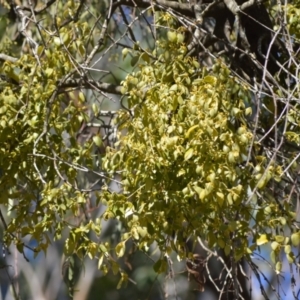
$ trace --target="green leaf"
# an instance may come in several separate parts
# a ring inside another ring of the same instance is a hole
[[[230,253],[231,249],[230,245],[226,244],[225,249],[224,247],[224,252],[227,257]]]
[[[144,52],[143,52],[140,57],[142,57],[140,58],[149,64],[150,62],[150,58],[148,54]]]
[[[93,136],[93,142],[94,142],[96,146],[101,147],[102,143],[102,137],[101,139],[100,135],[96,134],[98,135]]]
[[[184,155],[184,160],[186,161],[190,159],[193,155],[194,154],[194,150],[195,149],[191,148],[187,150]]]
[[[271,251],[270,255],[271,261],[275,264],[277,259],[277,255],[275,251]]]
[[[122,53],[123,58],[124,60],[129,52],[129,49],[128,48],[123,48],[122,51]]]
[[[298,233],[293,233],[291,236],[291,241],[293,246],[297,247],[300,243],[300,234]]]
[[[121,242],[117,244],[115,248],[116,253],[118,257],[122,257],[125,253],[126,247],[125,242]]]
[[[290,245],[286,245],[284,248],[284,252],[287,254],[291,253],[291,246]]]
[[[277,274],[279,274],[281,272],[282,268],[282,262],[278,261],[276,264],[275,269]]]
[[[207,83],[214,85],[217,81],[216,77],[211,76],[207,76],[206,77],[205,76],[203,80],[206,84]]]
[[[293,252],[291,252],[293,251],[289,252],[286,256],[289,263],[291,264],[295,262],[295,257]]]
[[[185,138],[189,138],[190,136],[195,130],[196,129],[200,126],[199,125],[195,125],[191,127],[190,127],[186,133],[185,136]]]
[[[137,63],[139,60],[139,55],[136,55],[132,57],[131,62],[131,66],[134,67]]]
[[[268,238],[266,234],[264,234],[260,235],[260,237],[256,240],[256,244],[259,246],[269,242]]]
[[[277,235],[276,234],[275,239],[278,243],[283,243],[285,241],[285,237],[281,235]]]
[[[159,274],[164,273],[166,272],[168,265],[167,267],[167,263],[165,259],[159,259],[153,266],[154,271]]]
[[[101,244],[99,245],[100,251],[104,252],[102,253],[107,253],[108,251],[106,247],[104,246],[106,245]]]
[[[113,260],[110,260],[112,270],[114,275],[117,275],[119,273],[120,269],[119,264]]]
[[[174,31],[170,31],[170,29],[167,33],[168,39],[170,42],[176,42],[177,40],[177,33]]]
[[[271,247],[275,252],[277,248],[280,248],[280,244],[277,242],[275,241],[271,243]]]

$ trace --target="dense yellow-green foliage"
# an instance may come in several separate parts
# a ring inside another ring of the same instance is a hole
[[[265,157],[256,155],[254,160],[246,161],[250,151],[256,151],[257,144],[249,128],[251,111],[250,102],[250,93],[244,85],[239,82],[221,62],[217,63],[209,70],[199,66],[197,61],[187,56],[181,32],[169,31],[167,40],[158,40],[156,52],[157,58],[154,62],[144,54],[140,56],[138,71],[127,76],[123,84],[124,92],[128,97],[129,109],[120,112],[119,121],[122,125],[123,132],[115,150],[111,149],[108,153],[103,166],[112,173],[117,172],[122,179],[122,192],[104,193],[108,208],[104,215],[105,219],[114,218],[122,220],[127,228],[116,250],[119,256],[124,255],[125,243],[130,238],[135,240],[141,249],[147,249],[155,240],[163,254],[174,250],[183,258],[190,256],[185,246],[188,239],[200,237],[208,241],[209,247],[223,248],[226,254],[233,253],[237,260],[253,251],[257,246],[275,238],[273,229],[280,229],[287,221],[279,219],[283,214],[274,200],[266,199],[264,203],[257,204],[252,192],[258,188],[262,193],[270,180],[280,181],[281,167],[274,164],[268,165]],[[162,260],[155,269],[162,272],[165,267]],[[271,214],[266,208],[272,205]],[[286,217],[290,223],[292,218]]]
[[[92,141],[81,146],[76,140],[76,134],[82,121],[86,118],[83,93],[79,92],[79,96],[74,97],[74,92],[70,90],[60,90],[59,84],[63,84],[74,67],[70,56],[80,59],[81,55],[79,49],[82,41],[71,40],[72,35],[80,33],[85,36],[88,29],[87,23],[83,22],[76,25],[62,28],[59,36],[53,36],[48,47],[38,46],[37,51],[38,61],[34,55],[24,55],[15,63],[7,61],[1,65],[0,71],[4,78],[0,92],[0,167],[1,171],[0,184],[0,202],[6,206],[11,218],[6,234],[6,242],[8,246],[12,241],[18,244],[19,250],[23,249],[23,238],[29,236],[38,242],[36,253],[41,250],[46,251],[53,234],[56,239],[61,237],[62,231],[67,228],[73,229],[81,204],[85,203],[84,194],[79,190],[74,189],[78,171],[75,167],[83,164],[90,166],[93,160],[90,150],[92,146]],[[49,38],[47,33],[43,31],[44,39]]]
[[[1,65],[0,104],[0,202],[8,213],[5,244],[16,243],[21,252],[26,238],[37,240],[35,252],[46,251],[51,240],[65,237],[65,254],[98,259],[98,266],[105,274],[111,268],[115,274],[121,272],[120,285],[128,279],[113,256],[122,257],[126,252],[126,242],[133,240],[142,251],[147,251],[152,244],[157,245],[162,255],[175,251],[180,259],[191,258],[194,250],[187,247],[187,241],[196,241],[199,236],[210,249],[222,249],[237,260],[247,257],[267,241],[271,243],[271,257],[279,273],[281,267],[280,254],[284,251],[290,263],[294,262],[293,246],[298,246],[300,242],[299,228],[295,220],[295,204],[291,191],[297,183],[290,180],[298,171],[298,152],[291,146],[300,144],[300,121],[298,104],[288,107],[286,98],[275,87],[272,97],[267,92],[256,101],[256,97],[263,89],[256,89],[232,71],[222,58],[214,59],[210,67],[201,66],[196,59],[188,55],[183,28],[176,28],[177,22],[167,13],[156,12],[157,37],[154,50],[145,50],[136,41],[131,49],[123,48],[123,58],[132,56],[132,64],[135,68],[122,83],[123,97],[127,99],[128,107],[120,109],[116,122],[118,133],[118,142],[106,151],[105,158],[100,157],[102,164],[95,165],[95,148],[103,146],[99,132],[82,144],[77,138],[82,122],[89,123],[99,112],[98,104],[93,103],[94,112],[87,116],[87,103],[81,83],[90,76],[88,66],[83,63],[96,44],[102,45],[97,50],[103,55],[119,43],[118,36],[108,35],[113,42],[107,49],[104,41],[95,39],[93,35],[101,35],[84,15],[73,23],[64,22],[78,9],[76,2],[68,1],[68,10],[63,11],[61,5],[53,24],[48,14],[42,31],[32,30],[33,37],[40,40],[39,46],[21,55],[17,62],[5,61]],[[101,180],[106,179],[105,185],[94,194],[95,206],[106,205],[106,209],[101,216],[86,218],[86,206],[92,189],[86,190],[78,184],[81,170],[85,175],[96,167]],[[100,239],[102,221],[116,219],[122,222],[121,240],[105,241]],[[288,4],[288,29],[296,40],[299,30],[299,4]],[[161,258],[155,265],[155,270],[160,273],[166,270],[167,262]],[[63,88],[69,79],[79,79],[79,87]],[[296,87],[290,94],[291,101],[300,98]],[[99,94],[103,93],[94,80],[88,88],[94,88]],[[281,148],[279,141],[283,136],[289,144]],[[119,192],[110,186],[112,181],[119,184]],[[298,65],[291,63],[291,72],[298,72]],[[270,140],[263,140],[271,131]],[[4,46],[1,51],[8,51]]]

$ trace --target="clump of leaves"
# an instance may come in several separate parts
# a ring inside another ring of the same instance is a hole
[[[269,192],[269,183],[280,181],[281,167],[271,162],[266,156],[256,154],[257,142],[247,118],[251,113],[250,93],[220,60],[209,69],[201,66],[196,60],[187,56],[183,29],[162,32],[166,39],[158,39],[155,51],[151,54],[144,52],[136,44],[132,64],[138,65],[138,71],[127,76],[123,83],[123,92],[128,98],[128,108],[120,111],[118,122],[122,133],[116,148],[109,149],[102,167],[113,177],[116,173],[121,177],[122,193],[111,191],[109,181],[97,198],[108,206],[103,219],[118,218],[125,226],[121,240],[115,249],[119,257],[125,254],[127,239],[134,239],[141,249],[146,249],[155,241],[162,253],[176,251],[181,258],[191,257],[190,249],[186,249],[186,240],[201,237],[207,241],[209,247],[222,248],[226,254],[232,253],[237,260],[267,242],[272,241],[272,260],[280,266],[279,255],[283,248],[291,262],[295,259],[291,247],[300,244],[299,234],[293,226],[293,219],[288,202],[280,204]],[[110,254],[113,245],[93,240],[91,232],[98,237],[101,232],[101,218],[84,223],[69,222],[70,218],[77,216],[85,196],[76,186],[77,166],[93,166],[92,141],[82,146],[77,143],[75,136],[81,122],[85,119],[84,108],[68,101],[59,91],[56,83],[72,71],[72,64],[68,52],[76,56],[78,44],[73,43],[70,32],[64,30],[59,38],[53,38],[53,47],[48,49],[38,48],[40,57],[39,66],[33,57],[25,55],[15,64],[6,62],[0,70],[9,80],[0,91],[0,115],[1,189],[0,203],[8,207],[13,203],[11,220],[7,228],[6,243],[16,242],[21,252],[23,247],[22,239],[28,235],[39,243],[36,251],[46,251],[50,241],[49,231],[58,240],[66,228],[69,234],[66,241],[65,253],[99,258],[98,266],[105,274],[110,267],[115,274],[121,272],[120,284],[127,281],[127,277]],[[155,266],[156,271],[163,272],[166,266],[161,259]],[[258,189],[264,202],[257,203],[252,196]],[[290,236],[278,235],[287,225],[291,228]],[[172,22],[168,15],[160,19],[169,26]],[[254,245],[249,245],[249,237],[253,238]],[[123,57],[131,51],[124,49]]]
[[[65,220],[71,215],[76,217],[81,205],[85,202],[83,193],[74,188],[77,175],[75,165],[82,164],[88,165],[92,163],[91,144],[79,145],[76,140],[76,133],[85,115],[83,105],[75,105],[66,95],[72,96],[72,91],[68,91],[64,94],[58,90],[57,83],[70,72],[72,65],[69,57],[69,53],[77,54],[77,47],[67,39],[68,52],[62,46],[63,38],[61,44],[53,43],[47,50],[40,46],[38,50],[39,57],[39,65],[34,56],[24,55],[14,63],[7,61],[1,65],[0,70],[2,77],[0,92],[0,168],[1,172],[0,181],[1,194],[0,201],[9,211],[9,216],[5,238],[6,246],[13,242],[18,245],[18,249],[22,252],[24,247],[23,238],[29,237],[37,241],[36,254],[40,251],[46,252],[48,246],[51,241],[51,234],[56,239],[60,238],[64,229],[73,229],[73,225]],[[61,34],[68,37],[65,27]],[[80,91],[78,99],[82,101],[83,95]],[[79,232],[75,239],[80,239]],[[77,250],[73,247],[70,253]]]
[[[106,193],[108,208],[105,214],[106,218],[117,217],[126,223],[128,230],[123,236],[124,242],[129,238],[137,239],[141,248],[146,248],[155,240],[162,251],[173,249],[184,258],[186,254],[184,245],[187,238],[201,236],[209,241],[210,246],[217,245],[229,253],[233,240],[229,238],[234,234],[239,239],[242,246],[238,251],[242,254],[246,253],[251,204],[243,206],[241,204],[255,183],[251,166],[243,167],[252,139],[252,133],[247,129],[245,116],[252,111],[246,105],[250,96],[248,91],[229,75],[229,70],[219,62],[209,71],[201,68],[196,60],[186,56],[186,49],[182,42],[182,34],[170,30],[167,41],[160,41],[157,45],[157,61],[150,61],[145,53],[140,56],[140,70],[128,76],[123,84],[124,91],[128,96],[129,110],[120,112],[120,121],[126,132],[120,139],[119,148],[108,153],[104,166],[111,171],[121,171],[123,193]],[[170,239],[174,234],[181,238]]]
[[[258,146],[251,131],[247,117],[251,112],[250,91],[231,75],[229,69],[219,61],[211,69],[201,68],[196,60],[187,56],[180,31],[169,31],[166,41],[160,40],[154,53],[158,59],[152,60],[143,52],[139,57],[139,71],[128,75],[123,84],[123,93],[127,95],[129,108],[120,112],[119,119],[123,131],[116,149],[110,149],[104,162],[104,168],[113,174],[117,172],[122,178],[122,193],[109,191],[109,184],[102,196],[108,206],[103,218],[117,218],[125,224],[125,232],[116,250],[118,256],[123,256],[127,239],[134,239],[141,249],[146,249],[155,241],[163,254],[174,250],[182,258],[189,257],[191,249],[186,249],[186,240],[200,237],[208,242],[209,248],[223,248],[226,254],[232,254],[236,260],[249,255],[260,245],[278,239],[273,230],[281,230],[286,224],[287,219],[290,225],[294,218],[289,213],[289,205],[281,206],[268,194],[267,187],[270,181],[280,181],[281,167],[270,162],[266,157],[250,154]],[[288,236],[272,255],[274,262],[278,261],[280,249],[291,244]],[[261,195],[266,195],[265,203],[257,203],[256,197],[252,197],[256,190],[260,190]],[[166,267],[161,259],[155,266],[156,271],[163,272]],[[253,239],[253,244],[249,246],[249,238]],[[126,56],[129,50],[122,52]],[[287,218],[282,218],[286,211]],[[136,52],[133,59],[137,60]]]

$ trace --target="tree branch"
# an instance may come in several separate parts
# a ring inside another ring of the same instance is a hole
[[[5,61],[9,61],[13,63],[17,62],[18,60],[19,59],[5,54],[0,53],[0,60]]]
[[[67,88],[74,88],[79,87],[88,88],[95,87],[103,92],[119,95],[121,95],[121,86],[108,83],[93,81],[95,80],[87,80],[82,82],[81,80],[77,79],[70,79],[61,84],[60,89],[63,90]]]
[[[112,6],[113,10],[114,10],[121,5],[132,7],[147,8],[153,5],[165,6],[166,8],[170,8],[175,10],[178,12],[190,17],[194,17],[194,11],[193,6],[191,6],[188,2],[187,4],[181,3],[174,1],[161,0],[157,0],[154,2],[150,0],[137,0],[133,1],[127,0],[120,0],[115,2]]]

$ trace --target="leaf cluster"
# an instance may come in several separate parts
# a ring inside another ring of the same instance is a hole
[[[258,146],[249,127],[248,115],[251,115],[250,99],[251,95],[248,89],[230,74],[229,70],[220,60],[211,69],[201,68],[196,60],[186,56],[186,49],[180,31],[168,31],[167,40],[159,40],[155,50],[156,60],[150,60],[143,52],[139,57],[139,70],[127,76],[123,84],[123,93],[127,95],[129,107],[119,113],[119,122],[123,131],[117,148],[109,151],[103,165],[106,170],[112,173],[117,172],[122,177],[122,193],[105,191],[102,197],[107,205],[107,210],[104,215],[104,219],[117,218],[125,224],[126,231],[116,251],[119,256],[124,255],[125,243],[129,238],[135,240],[141,249],[146,249],[155,241],[163,253],[174,251],[182,258],[189,257],[191,249],[187,249],[186,242],[201,237],[208,242],[209,247],[224,249],[227,255],[233,252],[236,260],[246,256],[258,247],[255,241],[260,235],[271,227],[269,215],[265,214],[264,205],[260,206],[251,197],[253,191],[258,188],[263,191],[271,180],[280,180],[281,170],[280,166],[266,164],[266,159],[262,156],[257,156],[248,162],[250,148]],[[280,212],[274,210],[271,218],[276,218]],[[255,242],[249,246],[249,237]]]

